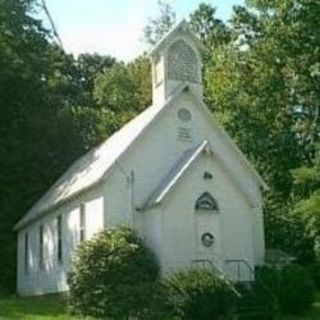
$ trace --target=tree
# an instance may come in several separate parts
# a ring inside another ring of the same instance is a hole
[[[0,263],[0,290],[15,290],[16,252],[16,235],[12,230],[14,225],[30,207],[68,167],[73,161],[87,150],[98,143],[115,129],[110,124],[110,117],[101,111],[95,109],[90,86],[96,70],[109,67],[113,60],[109,57],[80,58],[80,63],[51,42],[50,33],[43,29],[41,22],[33,18],[37,2],[30,0],[13,1],[0,0],[0,7],[0,113],[0,171],[0,245],[2,249]],[[95,66],[90,75],[88,69],[90,64]]]
[[[148,23],[144,29],[144,39],[147,44],[151,46],[155,45],[172,27],[176,21],[176,15],[171,6],[166,1],[159,0],[158,3],[160,13],[158,17],[154,18],[149,18]]]
[[[146,56],[142,56],[127,65],[123,63],[115,63],[111,68],[100,74],[96,78],[93,92],[93,96],[97,104],[97,108],[102,111],[110,117],[113,129],[117,129],[151,104],[151,66],[149,60]]]
[[[318,150],[316,158],[312,166],[304,166],[293,171],[293,176],[295,184],[294,195],[296,196],[297,200],[294,207],[294,213],[303,219],[305,223],[307,235],[313,240],[315,254],[319,260],[320,256],[320,154]]]
[[[319,138],[319,106],[318,65],[319,35],[317,31],[319,27],[317,16],[320,8],[315,1],[262,1],[250,1],[247,7],[235,7],[231,24],[232,42],[222,45],[211,52],[211,56],[205,67],[205,98],[217,117],[225,126],[265,179],[271,188],[271,192],[267,195],[265,212],[267,231],[267,245],[274,245],[274,239],[279,239],[277,246],[288,249],[286,235],[292,234],[291,242],[298,244],[304,234],[304,226],[298,227],[302,221],[292,220],[291,209],[294,205],[292,194],[294,185],[291,170],[306,165],[313,165],[315,154],[315,145]],[[310,242],[307,235],[304,244]],[[296,232],[297,227],[300,231]]]
[[[78,74],[79,81],[83,91],[84,91],[87,98],[87,100],[84,105],[88,107],[94,107],[92,92],[93,94],[94,84],[95,80],[98,74],[105,72],[113,66],[116,61],[113,57],[109,56],[102,56],[98,54],[91,54],[85,53],[79,55],[76,62],[77,66]]]
[[[216,9],[212,5],[204,3],[201,3],[197,9],[190,15],[190,23],[191,27],[203,42],[208,49],[214,50],[216,46],[230,42],[231,38],[231,34],[229,29],[225,23],[221,20],[215,17],[216,13]]]
[[[0,267],[1,271],[0,278],[0,290],[15,288],[15,235],[12,231],[13,224],[25,208],[29,206],[35,193],[42,189],[43,185],[30,174],[35,167],[42,163],[44,154],[48,153],[39,138],[52,116],[52,111],[44,107],[44,102],[41,93],[43,89],[43,83],[42,76],[47,66],[43,53],[47,50],[48,44],[46,39],[47,35],[39,22],[30,16],[33,6],[33,1],[12,1],[0,0],[0,7],[0,104],[1,108],[0,125],[0,168],[1,172],[0,179],[0,238],[1,252]],[[38,176],[47,175],[42,170]]]
[[[138,107],[136,111],[139,112],[143,110],[147,107],[151,105],[152,101],[152,87],[151,78],[152,80],[151,71],[151,66],[150,59],[146,55],[142,55],[131,62],[127,65],[129,73],[134,81],[135,83],[135,98],[138,102]]]

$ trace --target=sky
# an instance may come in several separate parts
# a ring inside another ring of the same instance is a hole
[[[46,0],[46,2],[66,51],[76,55],[86,52],[92,53],[96,52],[100,54],[110,55],[127,62],[133,59],[146,50],[146,46],[143,42],[143,28],[147,24],[148,18],[157,16],[158,9],[157,0]],[[215,0],[211,1],[197,0],[167,0],[172,6],[177,15],[177,22],[184,18],[188,18],[189,14],[195,10],[201,2],[211,3],[217,9],[217,17],[226,21],[231,17],[232,5],[243,4],[245,0]]]

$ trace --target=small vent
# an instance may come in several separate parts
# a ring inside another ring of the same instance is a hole
[[[178,130],[177,136],[179,141],[187,142],[191,142],[192,140],[192,133],[190,128],[179,127]]]
[[[178,117],[181,121],[185,122],[189,122],[190,121],[192,117],[191,113],[188,109],[182,108],[180,109],[179,109],[178,113]]]

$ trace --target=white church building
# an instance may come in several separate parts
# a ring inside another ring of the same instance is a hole
[[[186,22],[182,21],[158,43],[151,53],[153,86],[153,104],[100,145],[77,160],[15,226],[18,236],[17,291],[24,295],[36,295],[68,291],[67,276],[71,261],[78,244],[104,229],[119,225],[127,225],[135,229],[157,256],[163,273],[193,267],[199,264],[206,264],[218,270],[234,281],[251,281],[253,267],[263,264],[265,252],[262,206],[262,191],[268,187],[221,126],[219,126],[203,101],[202,70],[201,54],[202,44],[189,28]]]

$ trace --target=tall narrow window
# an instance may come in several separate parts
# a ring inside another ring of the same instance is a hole
[[[62,217],[60,214],[57,218],[57,251],[58,261],[61,262],[62,262],[63,258],[63,240],[62,223]]]
[[[29,238],[28,233],[25,233],[24,242],[24,269],[26,274],[30,273],[29,272]]]
[[[86,235],[85,228],[85,204],[83,203],[81,203],[80,208],[80,240],[81,242],[85,240]]]
[[[44,266],[44,251],[43,253],[44,249],[43,243],[44,237],[44,229],[43,225],[40,225],[39,232],[39,266],[41,270]]]

